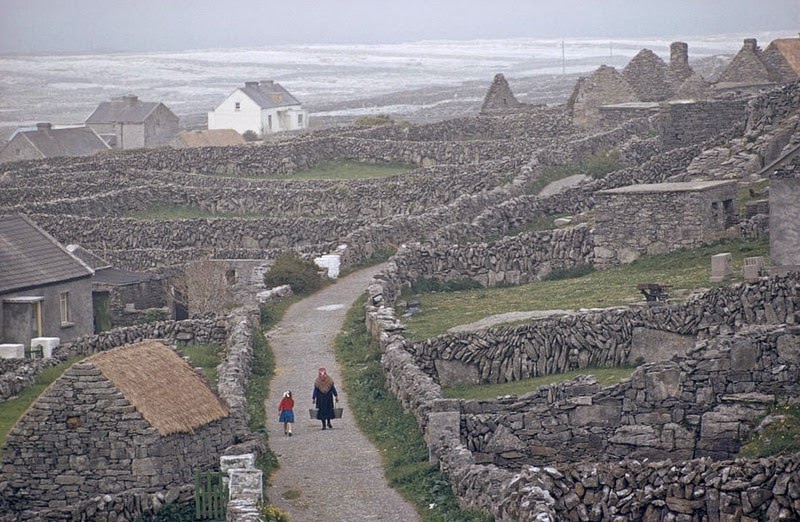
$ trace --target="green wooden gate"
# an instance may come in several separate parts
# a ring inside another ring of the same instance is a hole
[[[198,520],[225,520],[228,500],[228,492],[223,483],[222,477],[222,473],[218,472],[195,473],[195,518]]]

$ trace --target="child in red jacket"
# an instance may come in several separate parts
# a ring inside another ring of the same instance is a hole
[[[294,422],[294,415],[293,411],[294,403],[292,396],[291,391],[285,391],[278,408],[279,414],[279,422],[282,422],[284,426],[284,434],[292,437],[292,425]]]

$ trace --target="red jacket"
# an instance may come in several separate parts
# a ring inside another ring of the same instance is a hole
[[[288,397],[283,397],[279,405],[278,410],[279,412],[284,411],[288,411],[293,410],[294,404],[294,402],[292,398]]]

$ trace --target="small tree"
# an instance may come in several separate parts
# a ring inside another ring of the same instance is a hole
[[[246,130],[242,135],[243,139],[248,142],[254,142],[259,140],[258,136],[255,131],[251,130]]]
[[[173,296],[180,301],[188,310],[190,316],[200,316],[212,313],[222,312],[230,308],[233,303],[233,292],[227,277],[227,268],[225,263],[213,260],[209,258],[204,258],[190,263],[184,267],[183,273],[172,279],[172,284],[174,288]]]
[[[320,269],[313,261],[301,259],[296,253],[288,252],[277,257],[273,265],[270,269],[264,276],[264,282],[267,289],[289,284],[295,294],[307,294],[319,289],[322,285],[322,280],[319,274]]]

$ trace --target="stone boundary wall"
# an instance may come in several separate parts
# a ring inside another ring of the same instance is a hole
[[[407,343],[406,348],[414,358],[416,365],[436,381],[436,361],[455,361],[476,368],[481,383],[499,383],[564,372],[586,367],[619,366],[630,363],[630,352],[633,330],[638,327],[707,339],[718,335],[737,331],[744,326],[787,323],[795,324],[800,318],[800,274],[763,278],[753,284],[744,283],[715,289],[682,303],[628,308],[615,308],[572,314],[556,318],[536,320],[520,326],[501,326],[473,332],[445,334],[417,343]]]
[[[739,133],[743,132],[747,118],[747,99],[733,100],[695,101],[691,103],[667,103],[660,105],[657,117],[657,125],[663,150],[686,146],[699,140],[706,140],[722,132],[728,132],[733,128]]]
[[[699,343],[685,356],[678,356],[669,361],[647,364],[639,367],[628,380],[604,390],[594,379],[577,380],[565,387],[542,387],[523,396],[496,401],[462,401],[461,439],[479,462],[494,463],[506,468],[518,468],[525,465],[554,465],[560,462],[580,462],[602,456],[607,459],[688,459],[708,456],[717,460],[733,458],[763,415],[776,403],[780,404],[788,397],[800,397],[800,327],[778,328],[755,328],[737,335],[720,337]]]
[[[252,366],[254,329],[258,327],[258,310],[240,309],[229,316],[220,319],[169,321],[118,329],[95,336],[88,337],[58,348],[53,359],[47,360],[57,364],[75,355],[86,355],[149,338],[157,338],[178,344],[201,343],[217,343],[226,345],[225,358],[217,367],[218,378],[217,382],[218,394],[229,405],[238,443],[226,449],[224,455],[236,455],[245,453],[262,454],[267,450],[263,437],[251,432],[246,426],[249,418],[246,405],[246,393]],[[186,504],[192,502],[194,497],[194,484],[188,484],[155,493],[137,489],[99,496],[68,508],[26,513],[23,518],[7,518],[0,514],[0,521],[23,520],[76,520],[84,516],[99,522],[111,522],[119,520],[133,520],[142,515],[155,515],[168,503]],[[6,513],[3,504],[0,499],[0,513]]]
[[[431,244],[419,245],[409,245],[405,251],[395,257],[395,265],[410,280],[428,279],[445,280],[471,279],[487,287],[502,284],[514,285],[532,282],[557,269],[568,269],[583,265],[593,265],[593,244],[591,231],[585,224],[573,228],[526,233],[515,236],[506,236],[492,244],[474,243],[465,246],[453,245],[435,247]]]
[[[617,514],[623,520],[640,520],[644,512],[660,520],[664,516],[682,516],[708,512],[711,517],[728,514],[752,514],[768,511],[789,518],[800,515],[800,482],[797,471],[800,466],[800,457],[761,459],[757,461],[711,462],[707,459],[655,462],[628,460],[615,464],[568,465],[560,468],[527,466],[514,471],[482,462],[460,441],[461,409],[459,400],[443,399],[441,389],[429,374],[418,367],[408,349],[412,343],[403,336],[403,326],[396,318],[388,296],[395,294],[400,283],[391,260],[389,266],[370,286],[366,321],[368,329],[379,342],[384,353],[382,360],[388,387],[417,419],[431,453],[448,477],[463,506],[483,510],[491,514],[499,521],[546,521],[567,520],[604,519]],[[721,325],[711,323],[716,317],[699,317],[696,324],[707,324],[708,333],[721,334],[742,326],[747,317],[743,302],[738,317]],[[711,302],[719,303],[728,292],[739,293],[734,289],[719,289],[706,295]],[[792,300],[796,310],[798,290],[795,274]],[[772,472],[767,486],[761,478],[766,469]],[[764,279],[759,284],[768,286],[781,278]],[[673,363],[661,363],[665,368]],[[784,305],[789,296],[783,295]]]
[[[747,120],[745,130],[748,133],[764,131],[770,128],[800,107],[800,80],[790,84],[782,86],[760,95],[750,100],[747,107]]]

